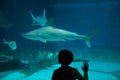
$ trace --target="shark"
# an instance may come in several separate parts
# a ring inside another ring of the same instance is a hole
[[[82,35],[78,34],[75,32],[68,31],[63,29],[57,28],[51,26],[47,26],[45,27],[39,28],[26,33],[22,33],[21,36],[27,39],[32,40],[36,40],[46,43],[48,41],[54,41],[52,42],[56,41],[60,41],[75,40],[85,40],[86,45],[90,48],[91,46],[90,40],[94,35],[94,33],[92,32],[87,35]]]
[[[44,26],[45,26],[47,22],[46,13],[45,9],[44,8],[42,16],[36,16],[36,18],[30,10],[29,12],[33,20],[32,26],[38,25],[43,27]]]

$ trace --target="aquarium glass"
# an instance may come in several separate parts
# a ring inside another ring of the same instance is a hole
[[[52,80],[52,75],[54,70],[60,67],[60,65],[58,61],[57,56],[60,50],[65,49],[71,50],[74,56],[73,62],[69,65],[78,69],[81,74],[84,75],[84,73],[82,69],[83,63],[87,61],[89,65],[88,76],[89,80],[120,80],[120,0],[0,0],[0,80]]]

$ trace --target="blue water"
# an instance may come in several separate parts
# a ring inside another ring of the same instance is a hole
[[[119,69],[120,64],[105,63],[101,63],[91,62],[90,63],[91,66],[88,75],[89,73],[89,80],[102,80],[100,79],[105,80],[120,80],[115,76],[113,74],[113,73],[115,70],[119,70],[120,68]],[[50,80],[50,79],[52,75],[52,71],[60,66],[61,65],[54,65],[51,67],[49,67],[45,69],[41,70],[40,70],[29,76],[27,76],[18,72],[19,71],[10,72],[12,73],[7,76],[1,79],[2,80],[6,80],[10,79],[15,80],[19,79],[20,80],[32,80],[30,79],[41,80],[39,79],[43,80],[42,79],[46,80]],[[72,63],[71,66],[77,68],[79,68],[79,70],[83,76],[83,73],[81,69],[79,67],[83,64],[80,62],[76,62],[78,63]],[[115,67],[110,67],[110,70],[109,70],[105,68],[109,66],[113,66]],[[104,65],[106,66],[103,66]]]
[[[99,1],[93,0],[90,1],[84,0],[36,0],[0,0],[0,16],[4,17],[8,20],[14,25],[8,28],[2,27],[0,25],[0,55],[6,55],[10,56],[12,55],[22,60],[33,60],[33,62],[37,60],[40,51],[42,53],[49,52],[47,53],[51,52],[54,54],[58,52],[60,50],[65,48],[68,49],[72,50],[74,52],[75,58],[80,58],[84,59],[84,58],[94,62],[95,61],[104,62],[112,62],[119,63],[120,61],[119,57],[120,51],[120,22],[120,1],[116,0],[105,0],[107,1],[101,0],[97,0]],[[91,40],[91,48],[88,48],[85,43],[84,40],[71,41],[67,41],[51,42],[44,43],[40,41],[35,41],[26,39],[21,36],[22,33],[25,33],[30,31],[42,27],[40,26],[32,26],[32,18],[28,11],[30,11],[37,16],[41,16],[43,12],[44,8],[46,11],[46,15],[47,19],[54,18],[54,23],[55,27],[73,32],[75,32],[82,35],[86,35],[93,31],[95,31],[95,35],[94,36]],[[14,51],[10,50],[10,49],[7,45],[3,45],[3,39],[5,39],[8,41],[15,41],[17,44],[17,49]]]

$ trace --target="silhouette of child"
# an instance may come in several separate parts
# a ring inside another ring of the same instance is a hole
[[[58,61],[61,65],[61,67],[55,70],[54,71],[52,76],[52,80],[74,80],[78,79],[79,80],[88,80],[88,63],[86,62],[83,63],[84,66],[82,66],[82,70],[84,71],[84,76],[81,75],[77,69],[77,68],[70,67],[69,65],[73,60],[73,55],[71,51],[64,49],[65,50],[61,50],[58,55]]]

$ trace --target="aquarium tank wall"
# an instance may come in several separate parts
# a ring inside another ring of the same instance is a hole
[[[61,0],[0,0],[0,80],[51,80],[52,75],[54,70],[60,67],[60,64],[58,63],[57,56],[60,50],[65,49],[71,50],[73,52],[74,58],[73,62],[69,65],[78,69],[81,74],[84,75],[84,73],[80,67],[83,66],[83,62],[87,61],[89,65],[88,76],[89,80],[120,80],[120,1],[118,0]]]

